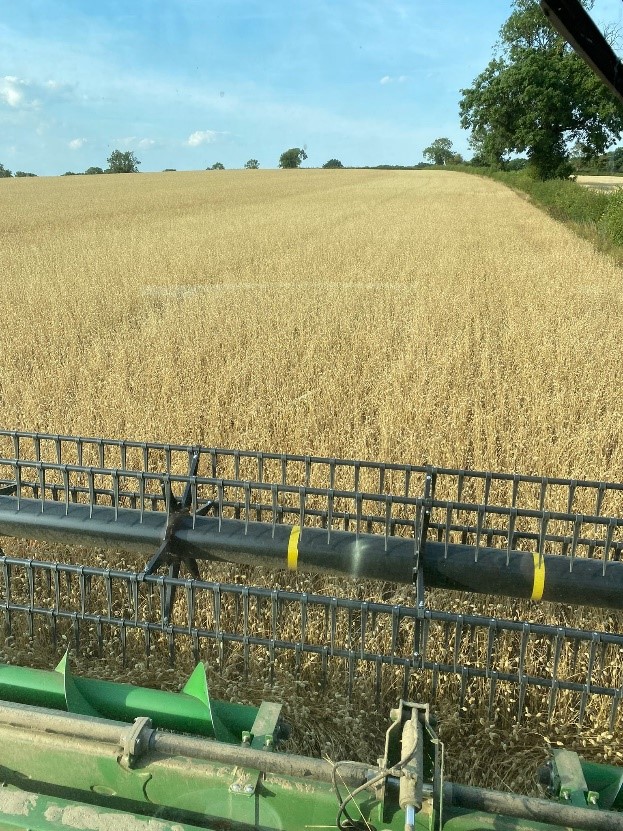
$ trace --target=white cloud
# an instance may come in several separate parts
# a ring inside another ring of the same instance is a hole
[[[5,76],[0,79],[0,99],[9,106],[15,108],[23,106],[26,100],[25,95],[25,90],[28,86],[28,82],[13,76]]]
[[[73,150],[77,150],[82,148],[87,142],[86,138],[79,137],[74,139],[73,139],[68,143],[68,147]]]
[[[155,140],[148,138],[144,138],[138,141],[138,147],[141,149],[148,149],[152,147],[156,144]]]
[[[385,85],[391,83],[403,83],[408,80],[408,76],[402,75],[394,77],[388,75],[384,75],[380,80],[380,84]]]
[[[191,134],[187,140],[187,145],[193,147],[197,147],[201,145],[215,142],[219,135],[218,131],[206,130],[204,131],[196,131]]]
[[[69,100],[74,94],[73,86],[53,80],[48,80],[42,83],[12,76],[0,77],[0,104],[4,103],[14,109],[37,109],[48,101]]]

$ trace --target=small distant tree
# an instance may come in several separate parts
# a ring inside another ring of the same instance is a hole
[[[279,168],[290,169],[300,167],[301,163],[308,158],[304,149],[298,148],[290,148],[282,153],[279,160]]]
[[[220,162],[215,162],[210,168],[206,168],[209,170],[224,170],[225,166]]]
[[[613,171],[617,172],[621,172],[623,169],[623,147],[619,147],[610,153],[611,167]]]
[[[64,176],[72,176],[79,175],[72,171],[66,171],[66,172],[61,175]]]
[[[177,169],[167,168],[162,172],[176,172]]]
[[[115,149],[107,159],[108,167],[108,172],[113,173],[134,173],[138,172],[138,167],[141,163],[132,151],[122,151]]]
[[[245,163],[244,168],[247,169],[259,169],[260,165],[258,160],[256,159],[250,159]]]
[[[100,167],[96,166],[91,166],[85,170],[85,175],[94,175],[103,174],[104,170]]]
[[[36,177],[36,174],[32,173],[33,172],[16,171],[14,175],[15,175],[16,178]]]
[[[12,172],[4,167],[1,163],[0,166],[0,178],[8,178],[12,177]]]
[[[436,165],[442,166],[451,163],[454,155],[452,148],[452,141],[446,137],[441,137],[432,142],[430,146],[424,149],[423,153],[423,157]]]
[[[340,169],[344,167],[341,161],[337,159],[333,158],[323,164],[322,167],[324,169],[336,169],[340,168]]]

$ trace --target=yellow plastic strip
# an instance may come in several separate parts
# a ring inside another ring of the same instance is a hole
[[[296,570],[298,565],[298,546],[300,534],[300,526],[293,526],[289,540],[287,552],[287,567],[291,570]]]
[[[542,599],[544,589],[545,577],[545,562],[544,557],[537,552],[533,552],[534,564],[534,580],[531,600],[538,601]]]

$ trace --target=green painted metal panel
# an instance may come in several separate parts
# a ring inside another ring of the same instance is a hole
[[[73,676],[70,671],[66,654],[53,672],[0,664],[0,699],[92,716],[128,722],[142,716],[150,717],[155,727],[200,735],[229,742],[239,742],[243,731],[250,731],[258,711],[255,707],[210,700],[204,664],[198,664],[181,693],[175,693],[120,683]]]
[[[80,831],[158,831],[194,831],[197,827],[184,822],[155,819],[109,808],[86,805],[81,802],[36,794],[15,788],[5,786],[0,788],[0,831],[11,831],[15,829],[27,829],[31,831],[53,831],[70,828]]]
[[[599,793],[598,807],[605,810],[623,810],[623,769],[613,766],[602,764],[582,762],[582,767],[589,791]]]

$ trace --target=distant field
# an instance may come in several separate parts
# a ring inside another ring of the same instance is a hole
[[[577,182],[582,185],[599,190],[610,191],[623,187],[623,176],[597,176],[581,175],[577,177]]]
[[[0,182],[0,246],[3,270],[0,339],[0,425],[20,429],[214,445],[617,480],[623,476],[619,383],[623,369],[621,272],[612,262],[511,191],[492,181],[456,172],[304,171],[236,171],[4,180]],[[480,783],[507,784],[525,775],[536,747],[542,750],[545,727],[540,719],[508,739],[520,755],[509,762],[495,737],[485,732],[460,755],[471,722],[455,723],[455,771],[466,780],[479,760],[500,754]],[[617,743],[596,735],[593,747],[616,756]],[[312,710],[307,716],[311,731],[321,718]],[[523,614],[498,604],[496,614]]]

